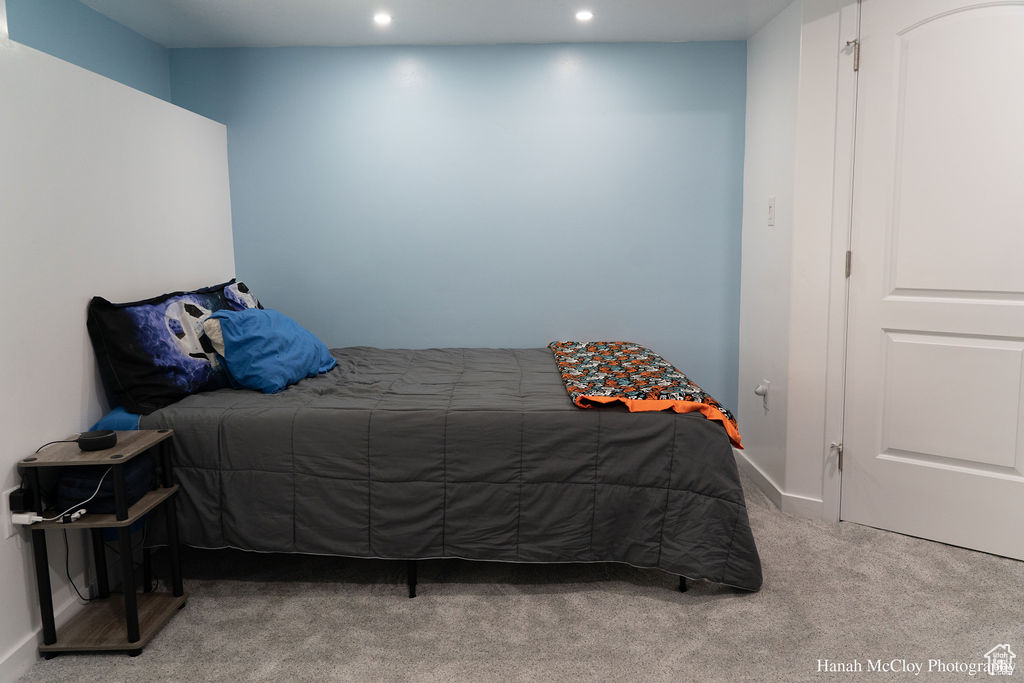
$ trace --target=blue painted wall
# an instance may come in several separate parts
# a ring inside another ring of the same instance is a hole
[[[169,50],[98,13],[75,0],[6,0],[9,34],[11,39],[163,99],[170,100]]]
[[[172,101],[227,124],[237,272],[268,305],[296,318],[331,346],[363,344],[386,347],[467,346],[542,346],[554,339],[629,339],[652,346],[729,406],[736,404],[745,90],[745,43],[489,46],[405,48],[298,48],[171,51]]]

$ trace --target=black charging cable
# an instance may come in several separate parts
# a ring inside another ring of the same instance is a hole
[[[65,548],[65,569],[68,580],[71,584],[81,600],[87,603],[98,598],[88,598],[82,595],[70,573],[70,555],[69,544],[67,534],[67,529],[62,529]]]
[[[46,443],[36,449],[35,453],[39,453],[42,449],[50,445],[58,443],[73,443],[77,442],[77,439],[73,439],[69,440],[57,440]]]

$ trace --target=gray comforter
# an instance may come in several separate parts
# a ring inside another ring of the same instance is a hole
[[[329,373],[303,381],[276,395],[228,389],[194,395],[142,418],[141,428],[173,428],[176,475],[182,489],[178,504],[182,543],[199,547],[405,559],[456,557],[477,560],[528,562],[623,562],[755,591],[761,584],[761,570],[729,441],[723,427],[698,414],[630,413],[617,406],[585,410],[572,406],[548,349],[464,349],[386,350],[356,347],[331,350],[339,365]]]

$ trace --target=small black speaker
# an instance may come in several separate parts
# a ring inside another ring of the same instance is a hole
[[[95,451],[102,450],[114,447],[117,442],[117,433],[111,430],[99,430],[95,431],[82,432],[76,441],[79,447],[83,451]]]

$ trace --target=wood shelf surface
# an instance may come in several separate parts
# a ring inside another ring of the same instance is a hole
[[[76,443],[57,443],[18,461],[18,466],[22,468],[43,467],[59,467],[89,465],[113,465],[123,463],[144,452],[173,435],[173,430],[169,429],[159,430],[138,430],[116,431],[117,443],[113,448],[95,451],[81,451]],[[80,434],[73,434],[67,439],[76,439]]]
[[[62,524],[59,520],[39,522],[29,526],[30,529],[49,529],[54,528],[67,529],[116,528],[130,525],[155,508],[176,493],[179,489],[179,485],[175,484],[170,487],[166,487],[150,490],[128,508],[128,517],[119,521],[114,513],[92,514],[86,514],[77,521]],[[42,516],[51,516],[56,514],[60,511],[49,510]],[[85,504],[86,510],[89,504]]]
[[[137,593],[140,639],[135,642],[127,641],[123,595],[112,593],[110,597],[91,602],[57,631],[57,641],[52,644],[39,646],[40,653],[117,651],[140,651],[188,600],[188,593],[178,596],[163,592],[155,593]]]

